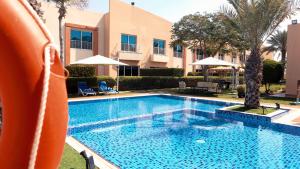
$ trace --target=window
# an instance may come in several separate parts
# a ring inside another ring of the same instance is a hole
[[[137,37],[133,35],[122,34],[121,37],[121,50],[124,51],[136,52]]]
[[[139,67],[137,66],[120,66],[119,69],[119,76],[139,76]]]
[[[71,32],[71,48],[84,49],[88,49],[92,50],[92,32],[87,31],[83,31],[72,29]]]
[[[224,60],[224,54],[219,53],[218,58],[220,60]]]
[[[182,55],[183,49],[181,45],[177,45],[173,47],[173,49],[174,57],[181,58],[182,58]]]
[[[202,49],[196,49],[196,58],[197,60],[201,60],[204,59],[204,53]],[[193,53],[195,53],[195,50],[193,50]]]
[[[232,63],[234,63],[234,65],[237,61],[237,59],[236,55],[233,55],[232,58]]]
[[[164,40],[154,39],[153,46],[153,52],[154,54],[165,55],[165,42]]]
[[[246,59],[246,56],[242,54],[240,56],[240,61],[241,63],[245,63]]]

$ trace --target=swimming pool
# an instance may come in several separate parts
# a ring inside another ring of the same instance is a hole
[[[214,109],[224,107],[228,103],[196,100],[165,96],[147,96],[149,97],[128,98],[119,100],[119,104],[126,103],[129,111],[124,111],[124,115],[118,111],[118,115],[114,116],[107,116],[103,119],[106,123],[92,128],[87,125],[73,129],[70,135],[84,144],[103,157],[121,168],[127,169],[146,168],[151,168],[155,169],[164,168],[177,169],[188,168],[214,168],[218,169],[233,168],[272,168],[276,169],[285,168],[300,168],[300,136],[274,131],[270,129],[257,126],[249,126],[240,122],[232,122],[214,118]],[[75,112],[71,112],[76,104],[86,104],[90,106],[86,110],[91,108],[90,102],[75,102],[70,104],[70,118],[78,118]],[[72,124],[74,126],[91,122],[89,115],[85,115],[88,119],[75,120]],[[115,121],[110,123],[107,119],[123,117],[130,117],[131,115],[132,119],[119,122]],[[113,103],[107,100],[92,101],[93,104],[102,102],[108,104]],[[145,103],[144,106],[136,107],[137,99]],[[159,104],[154,103],[150,106],[148,103],[154,102],[154,98],[159,100]],[[156,110],[168,112],[170,113],[155,114]],[[147,118],[135,115],[146,114]],[[144,113],[134,113],[134,111],[139,111]],[[183,107],[185,110],[178,110]],[[134,100],[131,105],[130,100]],[[139,110],[140,107],[144,107],[143,109]],[[209,104],[208,108],[204,108]],[[162,106],[158,108],[157,105]],[[173,108],[172,105],[177,107]]]
[[[186,109],[194,109],[209,112],[214,112],[215,110],[223,107],[233,105],[230,103],[220,102],[204,100],[200,100],[192,99],[184,97],[179,97],[164,95],[151,95],[149,96],[131,97],[97,100],[89,101],[69,102],[69,110],[70,118],[69,125],[70,127],[79,125],[95,123],[95,122],[104,121],[123,118],[141,115],[157,113],[162,112],[179,110]]]

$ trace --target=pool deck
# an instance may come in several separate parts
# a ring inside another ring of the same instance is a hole
[[[233,99],[224,99],[209,97],[202,97],[178,94],[172,94],[161,92],[122,92],[122,93],[115,95],[92,96],[91,97],[69,98],[69,101],[83,101],[92,100],[105,99],[112,98],[133,97],[139,96],[156,95],[160,94],[165,95],[169,95],[192,98],[210,100],[227,102],[238,103],[242,103],[241,101],[237,101]],[[120,169],[112,163],[106,160],[72,137],[70,136],[66,138],[66,143],[70,145],[72,147],[78,152],[85,150],[88,154],[93,156],[94,157],[95,165],[101,169]],[[273,121],[273,122],[285,124],[290,125],[300,125],[300,106],[282,105],[281,104],[281,108],[290,110],[289,112],[281,117],[280,117]],[[274,107],[274,104],[263,104],[263,106],[272,107]]]

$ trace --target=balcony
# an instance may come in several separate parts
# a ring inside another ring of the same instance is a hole
[[[121,44],[121,51],[119,51],[118,55],[120,60],[134,61],[138,61],[142,60],[142,53],[137,52],[137,46],[134,44],[128,44],[125,43]]]
[[[169,57],[165,55],[157,54],[153,54],[151,57],[151,61],[153,62],[166,63],[169,61]]]

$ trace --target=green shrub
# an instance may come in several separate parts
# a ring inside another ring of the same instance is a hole
[[[238,97],[240,98],[244,98],[245,96],[245,86],[241,85],[237,86]]]
[[[85,66],[81,65],[69,65],[71,66],[66,66],[66,68],[69,72],[69,76],[72,77],[92,77],[96,76],[96,70],[95,66],[83,65]]]
[[[203,73],[201,72],[188,72],[187,76],[203,76]]]
[[[282,64],[278,62],[271,60],[268,59],[263,62],[263,84],[265,85],[266,93],[268,93],[270,92],[270,88],[271,84],[279,83],[283,76],[283,72],[284,70]]]
[[[184,76],[184,70],[180,68],[151,68],[149,69],[140,69],[140,75],[143,76],[174,76],[179,77]]]
[[[183,81],[185,82],[187,87],[195,87],[199,81],[204,81],[204,80],[203,76],[199,76],[195,77],[191,76],[181,77],[161,76],[140,76],[138,77],[120,77],[119,91],[120,90],[145,90],[154,89],[173,88],[177,88],[179,84],[179,81]],[[217,82],[221,79],[219,77],[215,77],[211,79],[213,82]],[[226,81],[231,81],[231,79],[227,77]]]

